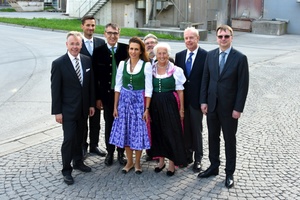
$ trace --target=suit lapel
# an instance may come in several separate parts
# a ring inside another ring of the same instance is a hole
[[[72,62],[68,55],[69,54],[65,54],[65,56],[64,61],[65,59],[64,63],[66,63],[66,67],[67,69],[70,73],[70,75],[71,73],[73,77],[78,79],[78,78],[76,73]]]
[[[183,68],[185,76],[187,77],[186,67],[186,63],[185,65],[187,51],[186,49],[182,54],[182,62],[181,60]]]
[[[86,64],[85,60],[81,54],[80,57],[81,63],[83,75],[83,81],[84,83],[86,79],[85,75],[86,77]]]
[[[227,59],[225,63],[224,68],[221,74],[220,75],[221,78],[223,74],[226,73],[227,69],[228,71],[229,66],[233,65],[231,64],[234,60],[233,58],[236,51],[234,50],[236,49],[231,48],[229,55],[228,54]]]

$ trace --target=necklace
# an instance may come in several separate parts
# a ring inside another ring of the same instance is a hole
[[[163,66],[159,66],[158,64],[156,65],[160,68],[166,68],[167,66],[168,65]]]
[[[130,68],[131,72],[133,72],[135,67],[137,63],[133,65],[131,64],[130,63]]]

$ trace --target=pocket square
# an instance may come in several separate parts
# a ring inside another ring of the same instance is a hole
[[[90,68],[89,68],[85,70],[87,71],[86,72],[90,71]]]

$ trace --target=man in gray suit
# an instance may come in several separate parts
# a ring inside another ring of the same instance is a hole
[[[105,151],[98,147],[100,130],[100,118],[101,110],[97,108],[95,108],[95,112],[94,116],[90,117],[89,118],[89,127],[86,123],[86,128],[84,132],[84,137],[82,147],[83,158],[87,157],[87,151],[89,145],[90,154],[91,153],[93,153],[102,157],[106,155]],[[83,31],[82,47],[80,53],[86,55],[90,57],[92,57],[93,51],[95,48],[104,44],[105,44],[105,40],[93,36],[96,26],[96,22],[94,17],[92,16],[84,16],[81,20],[81,27]],[[90,143],[88,144],[87,140],[88,134],[88,129],[90,129],[89,134]],[[95,82],[97,89],[97,84],[100,84],[97,82]]]
[[[244,108],[249,86],[249,73],[247,57],[243,54],[232,47],[233,32],[232,28],[226,25],[221,25],[216,29],[217,41],[220,47],[208,53],[204,68],[201,90],[200,100],[202,113],[207,115],[207,121],[209,140],[209,153],[210,167],[206,170],[198,175],[199,178],[206,178],[210,176],[219,174],[220,158],[219,159],[220,149],[220,133],[222,129],[225,144],[226,166],[225,170],[226,174],[225,185],[228,189],[234,186],[234,180],[233,175],[235,171],[236,163],[236,134],[238,125],[238,121]]]
[[[88,116],[93,116],[95,111],[94,78],[91,59],[89,57],[79,53],[82,46],[82,36],[80,32],[72,31],[67,34],[67,39],[66,46],[68,50],[67,53],[52,62],[51,75],[52,115],[55,115],[55,120],[62,125],[64,138],[61,148],[62,162],[63,166],[62,173],[64,178],[64,182],[69,185],[74,183],[71,173],[74,168],[84,172],[90,172],[91,168],[87,166],[83,163],[82,156],[81,147],[83,139],[83,133]],[[73,167],[70,165],[73,160]]]

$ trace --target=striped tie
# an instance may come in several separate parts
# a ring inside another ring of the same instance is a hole
[[[76,56],[75,60],[76,60],[75,66],[75,70],[81,85],[82,85],[82,79],[80,67],[79,60]]]

